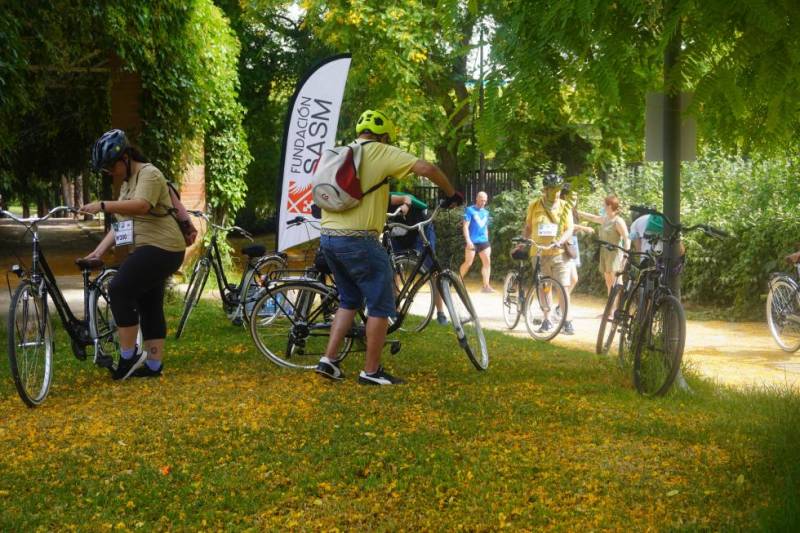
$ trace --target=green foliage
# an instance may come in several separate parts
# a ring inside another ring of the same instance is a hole
[[[138,72],[142,81],[141,113],[144,129],[130,134],[171,180],[179,179],[189,162],[200,157],[203,140],[209,164],[206,175],[211,190],[209,201],[224,211],[241,207],[245,191],[242,179],[250,158],[241,124],[243,110],[237,100],[238,79],[236,70],[239,44],[219,9],[209,0],[147,2],[140,0],[125,0],[101,5],[90,2],[51,2],[29,6],[13,1],[10,16],[3,16],[0,85],[12,87],[9,91],[0,90],[0,147],[12,147],[9,151],[0,149],[0,186],[23,197],[38,195],[35,183],[47,190],[61,174],[75,174],[87,171],[91,141],[109,125],[108,81],[110,60],[115,53],[125,70]]]
[[[468,74],[466,60],[478,13],[455,0],[401,2],[395,1],[378,5],[362,0],[346,0],[328,1],[310,0],[303,4],[309,11],[304,23],[325,43],[334,50],[351,52],[353,57],[339,135],[344,139],[352,138],[355,121],[364,108],[379,108],[390,114],[398,127],[402,145],[411,142],[435,148],[439,164],[448,176],[454,177],[460,169],[473,169],[475,162],[458,160],[470,137],[474,94],[467,89]]]

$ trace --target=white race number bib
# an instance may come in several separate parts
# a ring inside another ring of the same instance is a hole
[[[134,245],[133,220],[128,220],[114,223],[113,227],[115,234],[115,242],[116,246]]]
[[[539,223],[538,230],[538,237],[556,237],[557,233],[558,225],[554,223],[549,223],[543,222]]]

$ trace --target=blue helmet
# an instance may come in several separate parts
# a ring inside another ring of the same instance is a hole
[[[93,147],[91,160],[92,168],[96,171],[106,168],[121,157],[129,145],[126,135],[121,129],[112,129],[103,134],[95,143]]]

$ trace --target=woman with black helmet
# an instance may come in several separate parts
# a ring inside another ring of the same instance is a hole
[[[123,181],[118,200],[94,202],[84,205],[80,210],[93,214],[100,212],[115,216],[117,222],[92,253],[85,259],[99,259],[112,246],[129,246],[133,249],[120,266],[109,287],[112,312],[119,331],[121,359],[113,374],[114,380],[123,380],[129,377],[157,377],[161,375],[166,324],[163,308],[163,303],[166,281],[180,266],[184,258],[185,240],[174,218],[169,215],[172,205],[168,185],[161,171],[151,164],[135,147],[131,146],[122,130],[114,129],[105,133],[95,142],[92,152],[92,166],[94,170]],[[141,327],[143,347],[136,347],[136,337]]]

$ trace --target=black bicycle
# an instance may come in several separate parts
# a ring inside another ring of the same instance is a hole
[[[646,252],[645,262],[640,266],[637,282],[631,290],[632,297],[627,298],[636,309],[626,306],[630,315],[626,334],[621,336],[621,355],[626,344],[633,349],[633,380],[638,393],[647,396],[663,396],[670,389],[680,369],[686,338],[686,322],[683,306],[670,290],[669,281],[672,276],[679,274],[683,264],[682,258],[673,258],[660,254],[659,247],[655,246]],[[654,216],[660,216],[664,221],[664,236],[655,235],[649,238],[654,243],[661,241],[666,249],[673,249],[682,234],[700,230],[711,237],[718,238],[728,237],[725,232],[704,224],[689,226],[674,223],[663,213],[650,208],[638,207],[639,211]],[[607,308],[614,300],[608,299]],[[607,246],[614,247],[612,243],[603,243]]]
[[[24,403],[30,407],[35,407],[44,401],[49,391],[53,374],[54,341],[49,302],[52,301],[71,342],[73,354],[80,360],[87,359],[87,347],[93,347],[94,355],[93,360],[96,365],[113,370],[119,359],[119,344],[116,325],[111,312],[108,291],[109,284],[117,269],[105,268],[101,260],[75,260],[83,275],[83,319],[77,318],[68,305],[47,262],[39,240],[38,225],[60,211],[78,212],[72,208],[61,206],[53,209],[43,217],[20,218],[9,212],[2,211],[3,215],[24,226],[32,235],[32,260],[29,270],[15,264],[11,270],[20,280],[11,297],[8,319],[8,354],[11,373],[17,390]],[[93,279],[91,271],[100,271]]]
[[[243,271],[239,284],[229,283],[223,266],[221,253],[219,249],[218,238],[220,234],[225,235],[230,232],[236,232],[252,241],[252,235],[238,226],[221,226],[213,223],[206,214],[200,211],[188,211],[194,216],[204,219],[211,231],[210,242],[194,266],[184,298],[184,309],[176,333],[176,339],[180,338],[192,311],[199,301],[211,271],[213,268],[224,311],[234,325],[248,324],[250,317],[254,311],[254,303],[261,296],[263,284],[271,271],[286,269],[286,255],[278,253],[266,255],[266,247],[258,244],[252,244],[241,249],[241,253],[248,257],[248,262]]]
[[[800,263],[795,263],[793,275],[782,273],[772,273],[769,282],[769,289],[766,301],[766,313],[769,330],[775,341],[783,351],[792,353],[800,349],[800,286],[798,282],[800,278]]]
[[[631,344],[630,325],[642,298],[640,271],[638,267],[641,261],[651,257],[649,254],[625,249],[616,244],[603,241],[598,242],[610,250],[621,250],[626,257],[621,271],[616,273],[619,283],[615,283],[608,295],[607,300],[601,320],[596,343],[596,353],[602,355],[609,354],[617,332],[619,336],[618,358],[621,367],[627,368],[631,362],[629,358],[631,351]]]
[[[566,320],[568,305],[565,288],[558,281],[541,273],[541,259],[543,251],[555,248],[555,244],[537,247],[534,264],[529,259],[529,250],[534,243],[531,239],[513,238],[512,243],[526,245],[512,254],[518,263],[517,268],[511,270],[505,277],[502,296],[504,321],[510,330],[515,328],[521,316],[525,316],[525,324],[530,335],[536,340],[549,341],[560,332]]]
[[[332,320],[339,304],[338,294],[335,287],[308,277],[282,278],[267,284],[264,294],[256,303],[256,307],[274,309],[271,315],[251,320],[250,327],[251,335],[258,349],[269,359],[280,366],[299,369],[313,369],[327,347]],[[397,318],[389,325],[389,334],[402,328],[416,294],[433,280],[442,295],[460,346],[478,370],[485,370],[489,363],[488,349],[479,320],[468,294],[460,278],[451,271],[442,268],[430,243],[425,235],[425,226],[432,223],[442,206],[435,209],[430,218],[412,226],[389,222],[388,227],[418,232],[423,243],[422,253],[416,256],[416,263],[407,272],[396,295]],[[356,324],[346,336],[338,357],[343,358],[350,352],[354,341],[365,339],[364,312],[357,315]],[[400,349],[399,341],[392,342],[392,354]],[[424,269],[426,258],[433,260],[430,269]]]

